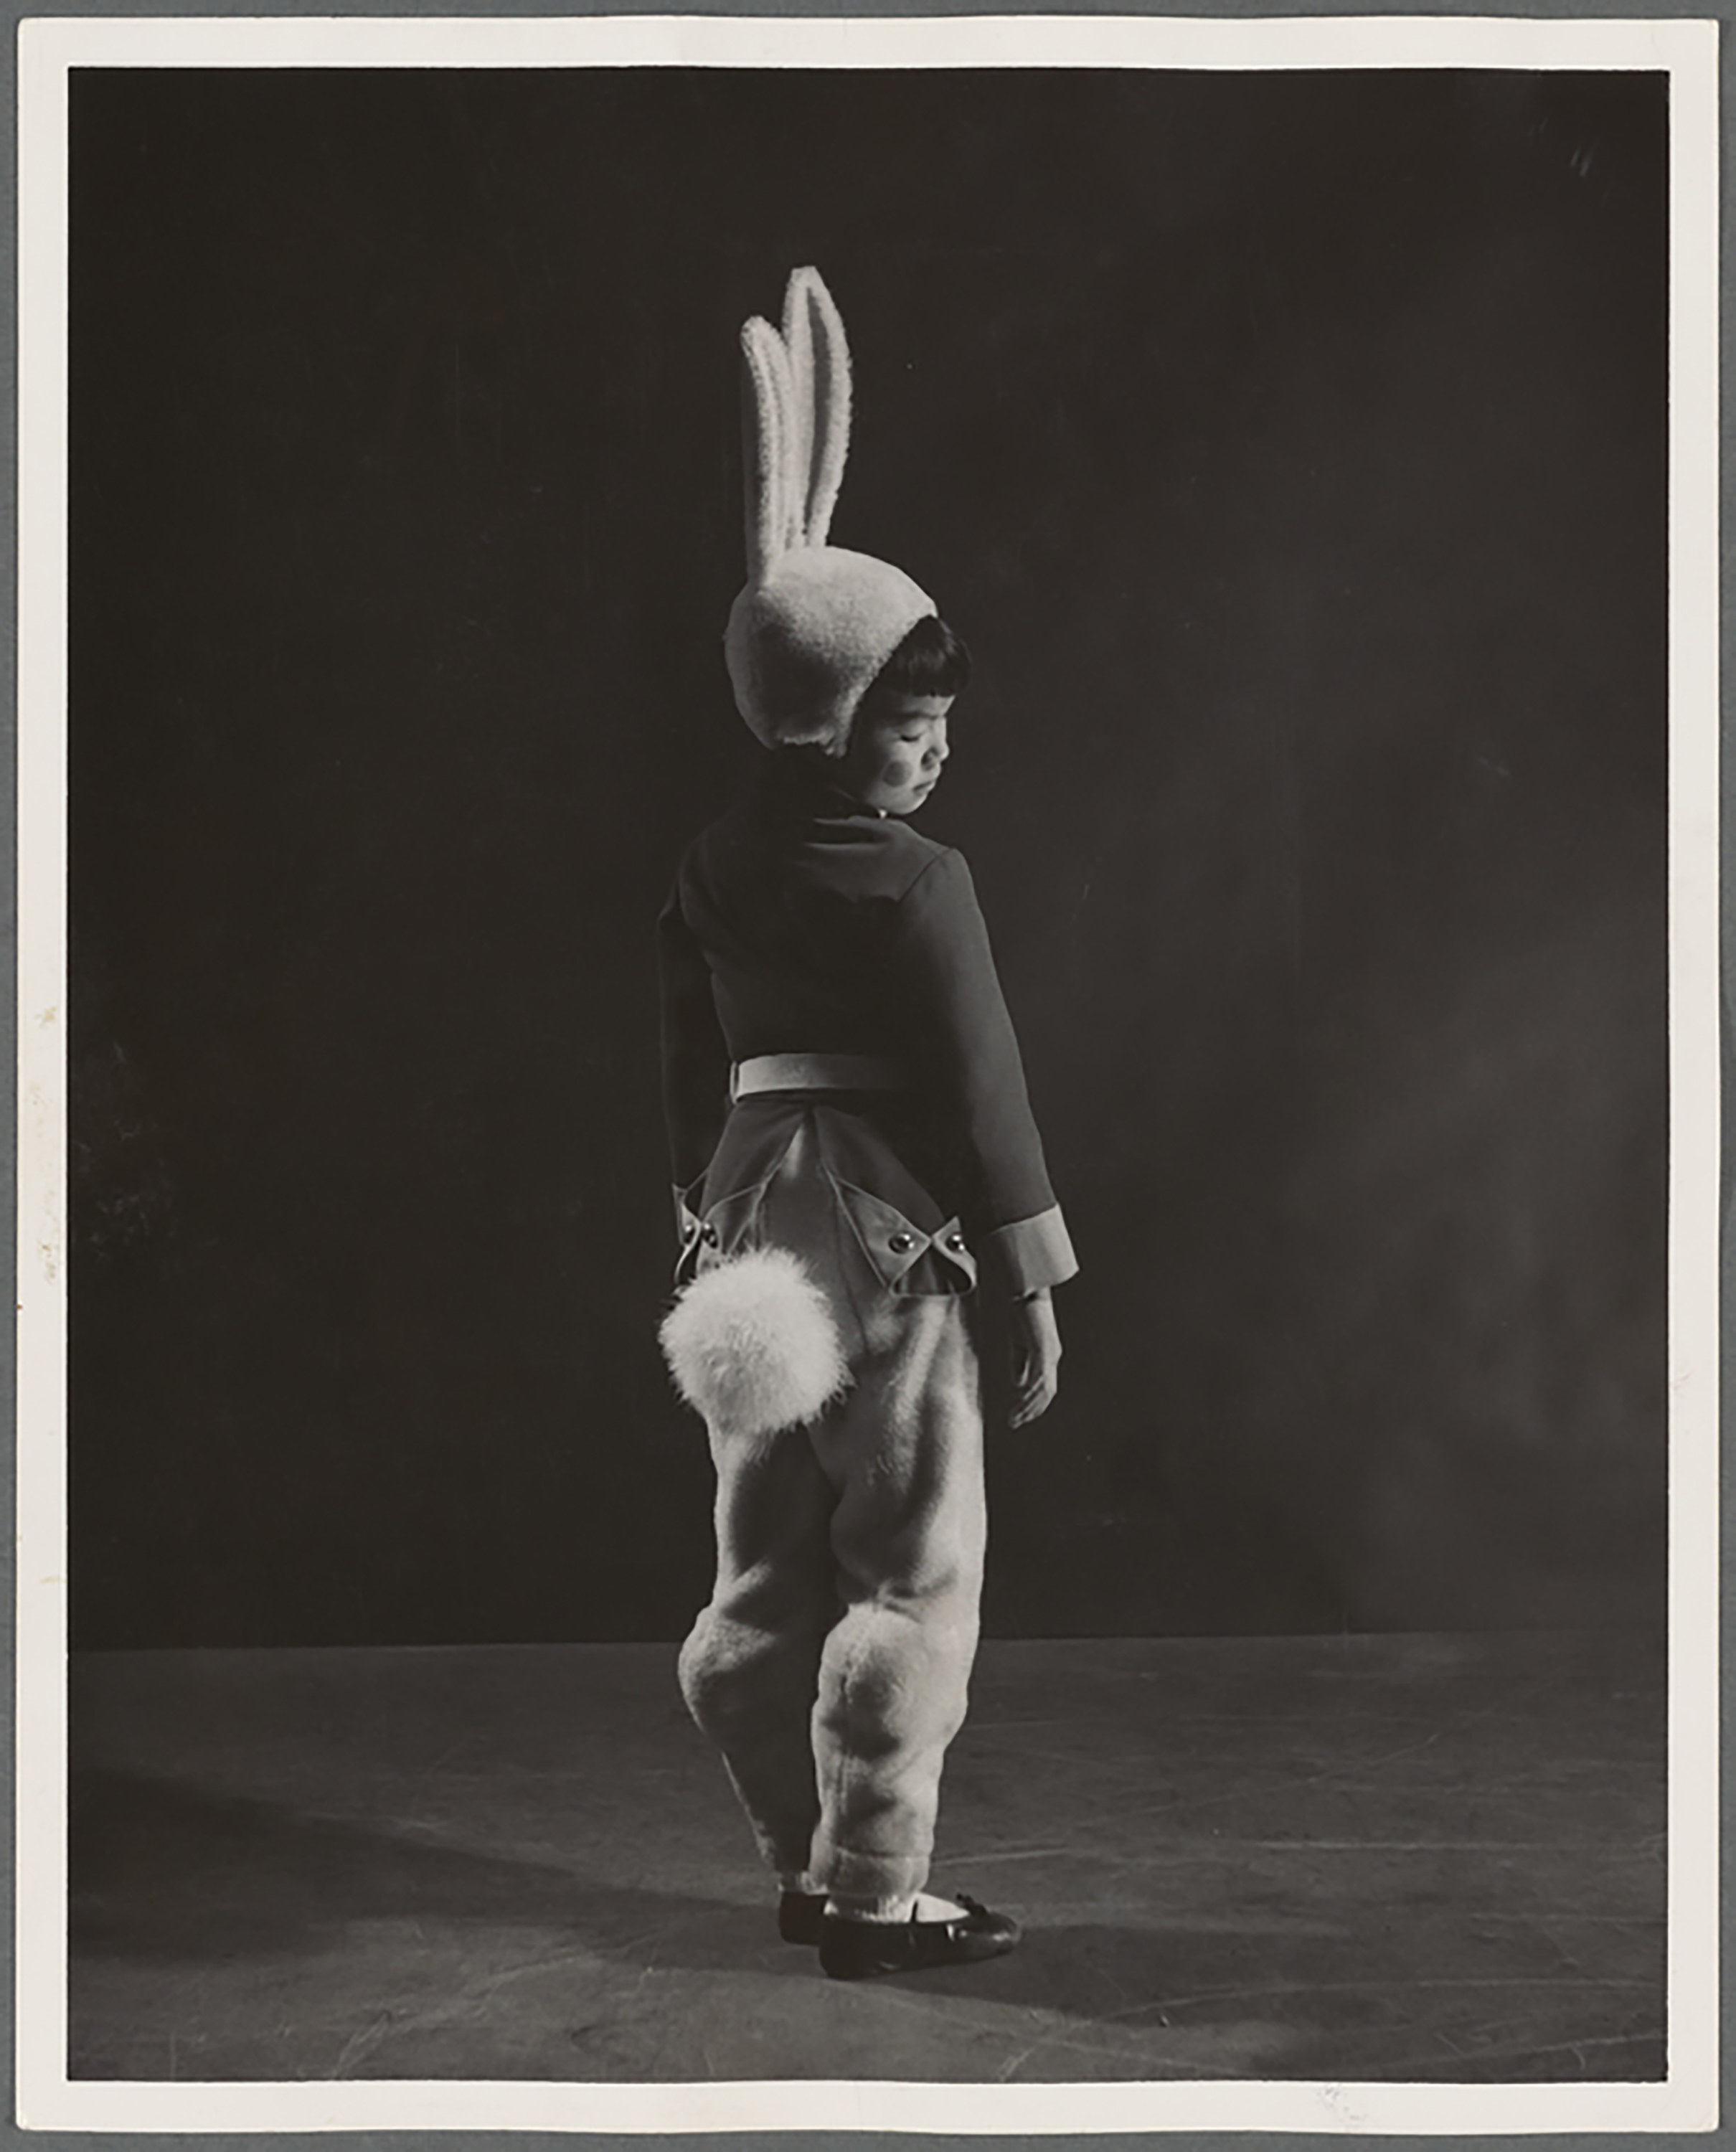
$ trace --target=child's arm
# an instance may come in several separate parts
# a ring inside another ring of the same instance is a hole
[[[1048,1175],[1028,1095],[1018,1043],[996,972],[985,925],[966,862],[950,850],[934,860],[900,903],[896,984],[929,1077],[946,1099],[965,1147],[967,1180],[963,1222],[977,1248],[987,1282],[1018,1301],[1072,1277],[1079,1267]]]
[[[678,1232],[687,1215],[682,1198],[704,1174],[717,1148],[728,1108],[730,1058],[716,1012],[708,966],[682,912],[678,886],[673,890],[658,921],[657,941],[662,1004],[662,1098],[675,1193]]]

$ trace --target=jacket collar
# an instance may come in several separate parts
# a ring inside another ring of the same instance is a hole
[[[769,750],[763,756],[759,775],[758,795],[779,811],[826,819],[853,818],[875,823],[887,819],[882,813],[869,808],[841,785],[834,774],[838,765],[819,748],[784,748]]]

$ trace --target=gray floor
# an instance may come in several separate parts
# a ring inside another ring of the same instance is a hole
[[[984,1647],[969,1725],[952,1753],[937,1877],[1018,1912],[1031,1931],[1020,1952],[992,1965],[860,1987],[826,1982],[810,1953],[781,1945],[721,1773],[681,1711],[665,1645],[102,1654],[74,1662],[73,2073],[76,2077],[211,2079],[440,2077],[589,2081],[810,2077],[987,2081],[1232,2078],[1517,2080],[1657,2078],[1662,2070],[1662,1664],[1654,1647],[1610,1637],[1001,1642]]]

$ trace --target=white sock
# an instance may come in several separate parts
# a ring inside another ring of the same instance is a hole
[[[950,1921],[958,1917],[962,1910],[957,1903],[924,1892],[914,1896],[881,1899],[833,1896],[828,1900],[827,1913],[845,1919],[880,1923],[893,1923]]]
[[[965,1911],[956,1901],[938,1897],[924,1891],[916,1900],[913,1916],[917,1921],[935,1921],[955,1920]]]

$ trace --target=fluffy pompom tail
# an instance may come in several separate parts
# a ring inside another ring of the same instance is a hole
[[[713,1426],[746,1437],[766,1437],[815,1418],[841,1393],[849,1383],[848,1368],[830,1306],[798,1258],[785,1251],[769,1247],[739,1256],[706,1272],[686,1287],[661,1326],[660,1342],[680,1395]]]

